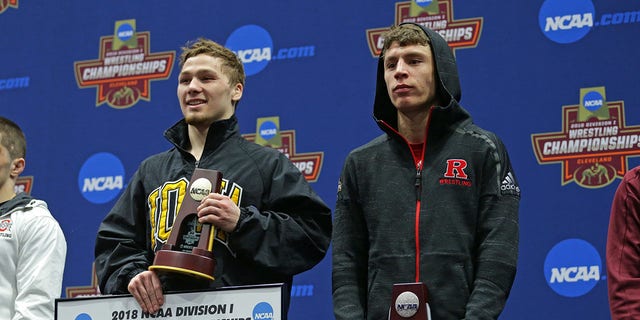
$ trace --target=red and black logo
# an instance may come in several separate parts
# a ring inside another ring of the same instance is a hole
[[[14,192],[17,194],[23,192],[27,194],[31,193],[34,177],[32,176],[21,176],[20,178],[19,176],[14,187]]]
[[[75,75],[77,83],[80,88],[97,87],[96,107],[106,103],[112,107],[119,109],[128,108],[134,105],[141,99],[150,101],[150,80],[165,80],[170,76],[175,56],[175,51],[150,53],[150,32],[135,32],[135,20],[124,20],[116,22],[114,35],[100,37],[100,51],[98,60],[79,61],[74,63]]]
[[[284,130],[279,132],[281,139],[281,143],[279,147],[273,147],[286,155],[291,161],[301,172],[308,182],[316,182],[319,176],[321,170],[324,154],[323,152],[301,153],[296,153],[295,134],[295,130]],[[247,141],[255,142],[256,134],[244,134],[243,136]]]
[[[0,0],[0,14],[1,14],[6,10],[9,8],[18,8],[18,0]]]
[[[640,126],[630,126],[626,125],[623,101],[605,101],[605,87],[581,88],[580,105],[570,105],[562,107],[562,131],[556,132],[535,134],[531,134],[533,149],[539,164],[560,163],[562,167],[561,172],[561,184],[565,185],[573,181],[584,188],[600,188],[610,184],[617,178],[622,178],[628,169],[627,158],[631,156],[640,156]]]
[[[399,2],[395,4],[395,25],[407,22],[411,22],[423,25],[439,33],[448,43],[453,50],[460,48],[472,48],[477,46],[479,40],[484,18],[453,19],[453,7],[452,0],[434,0],[425,5],[419,4],[415,1]],[[384,39],[380,36],[385,32],[389,30],[389,27],[368,29],[366,32],[369,48],[373,57],[378,57],[382,49]]]

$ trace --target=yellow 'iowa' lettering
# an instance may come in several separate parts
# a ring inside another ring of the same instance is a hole
[[[187,193],[188,181],[185,177],[175,181],[167,182],[150,193],[147,200],[148,201],[151,230],[151,246],[157,252],[168,239],[175,219],[178,213],[183,200]],[[221,182],[221,189],[220,193],[229,197],[237,206],[241,203],[243,188],[235,183],[230,183],[228,179],[223,178]],[[215,239],[228,247],[228,236],[226,232],[215,228]],[[199,223],[197,227],[202,227]]]
[[[160,249],[160,246],[165,243],[168,238],[183,199],[187,191],[188,181],[184,178],[179,180],[165,183],[160,187],[151,192],[148,197],[149,213],[151,229],[151,245],[154,250]]]

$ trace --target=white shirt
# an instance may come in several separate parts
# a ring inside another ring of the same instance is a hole
[[[37,320],[50,320],[54,318],[54,305],[55,299],[60,297],[66,254],[66,241],[63,233],[58,223],[49,212],[47,205],[44,201],[33,199],[28,205],[15,208],[0,217],[0,319],[15,320],[22,319]]]

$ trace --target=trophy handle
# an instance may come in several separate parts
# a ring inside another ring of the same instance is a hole
[[[192,250],[194,254],[207,255],[211,255],[213,258],[213,245],[215,238],[216,229],[213,225],[206,223],[202,224],[202,228],[199,241],[198,242],[198,246]],[[213,188],[212,193],[220,193],[221,187],[222,177],[222,173],[216,170],[212,177],[209,178],[213,180],[212,183]]]

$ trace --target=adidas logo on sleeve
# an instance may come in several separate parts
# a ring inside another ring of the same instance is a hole
[[[520,189],[514,176],[512,172],[510,171],[509,171],[503,180],[500,187],[502,194],[505,195],[509,194],[510,195],[520,196]]]

